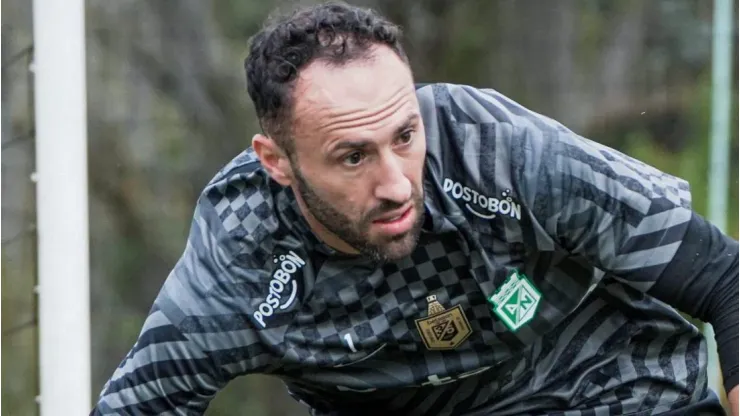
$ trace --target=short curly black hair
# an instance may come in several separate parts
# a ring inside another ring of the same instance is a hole
[[[368,57],[372,45],[387,45],[408,65],[408,59],[401,43],[402,32],[400,28],[374,11],[335,1],[299,9],[288,15],[270,19],[264,27],[250,39],[249,55],[245,60],[245,67],[248,92],[254,104],[259,121],[264,133],[274,139],[280,147],[290,155],[294,152],[292,133],[293,88],[300,69],[317,60],[323,60],[333,65],[342,65],[355,60]]]

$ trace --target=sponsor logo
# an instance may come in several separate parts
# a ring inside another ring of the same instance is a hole
[[[266,327],[265,318],[272,316],[276,309],[280,310],[284,310],[290,307],[295,301],[297,293],[297,283],[293,275],[304,266],[305,262],[302,258],[292,251],[285,255],[281,255],[273,260],[274,263],[278,264],[277,268],[273,273],[272,278],[269,283],[269,292],[265,300],[258,305],[257,310],[253,314],[253,318],[264,328]]]
[[[506,216],[520,220],[521,218],[521,205],[513,201],[510,190],[506,190],[502,192],[502,199],[487,196],[482,194],[475,190],[465,186],[446,177],[443,182],[443,190],[454,199],[464,201],[466,209],[475,215],[484,219],[491,219],[499,215]]]
[[[516,332],[521,327],[534,318],[541,298],[541,294],[529,280],[526,276],[515,270],[511,272],[505,283],[487,300],[494,305],[493,311],[512,332]]]
[[[418,319],[415,321],[418,330],[427,349],[432,350],[445,350],[454,349],[467,339],[472,332],[471,327],[460,305],[457,305],[450,309],[446,310],[437,299],[435,295],[427,296],[428,308],[427,318]]]

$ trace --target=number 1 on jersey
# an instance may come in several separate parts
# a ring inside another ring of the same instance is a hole
[[[346,333],[343,337],[351,351],[356,353],[357,352],[358,352],[354,345],[352,337],[350,333]]]

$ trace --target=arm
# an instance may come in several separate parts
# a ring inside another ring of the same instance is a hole
[[[715,330],[726,394],[738,385],[738,243],[691,210],[689,188],[685,182],[612,150],[561,131],[553,135],[552,160],[547,160],[540,172],[553,186],[549,193],[551,208],[546,208],[540,200],[542,222],[559,243],[575,254],[581,255],[597,267],[611,274],[620,280],[702,321],[710,323]]]
[[[462,114],[488,126],[495,148],[506,147],[503,152],[489,151],[494,157],[485,164],[495,167],[499,159],[508,157],[512,184],[534,214],[535,220],[560,246],[629,285],[712,325],[716,332],[726,391],[737,406],[738,361],[738,244],[692,211],[689,186],[685,181],[665,173],[612,149],[581,137],[555,121],[530,111],[492,90],[480,90],[468,87],[451,87],[451,95]],[[493,183],[496,178],[492,176],[481,180]]]
[[[216,364],[195,342],[184,335],[156,305],[146,321],[139,337],[134,346],[106,384],[91,414],[92,416],[115,415],[202,414],[205,410],[209,401],[224,384],[225,380],[219,372]]]
[[[738,243],[725,235],[718,229],[694,213],[675,256],[648,293],[705,322],[712,323],[721,360],[724,386],[733,409],[737,410],[738,360],[737,355],[740,348],[738,342],[738,250]]]
[[[738,243],[691,210],[691,196],[687,182],[642,163],[619,152],[580,137],[553,121],[530,115],[526,120],[514,125],[512,147],[541,150],[539,161],[520,159],[514,160],[514,171],[536,175],[536,181],[522,179],[523,184],[548,184],[524,191],[538,221],[559,244],[572,253],[581,256],[619,280],[713,326],[715,330],[726,392],[734,391],[736,402],[738,378]]]
[[[231,282],[236,274],[245,279],[252,277],[252,270],[236,265],[228,245],[227,236],[209,198],[201,198],[197,206],[186,249],[162,287],[144,324],[137,341],[106,384],[91,415],[157,415],[161,414],[194,415],[203,414],[212,398],[234,377],[259,371],[270,362],[271,357],[242,308],[249,300],[248,294],[239,292]]]

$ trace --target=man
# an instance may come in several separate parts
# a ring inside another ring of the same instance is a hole
[[[723,414],[717,396],[707,388],[707,347],[702,334],[676,311],[683,311],[715,326],[725,384],[733,407],[737,409],[738,359],[738,245],[691,210],[688,183],[579,136],[552,120],[528,110],[495,91],[450,84],[415,85],[396,27],[372,12],[342,4],[327,4],[304,9],[269,25],[254,37],[246,64],[248,89],[264,132],[209,182],[198,202],[186,249],[157,297],[138,340],[104,388],[92,414],[202,414],[215,394],[235,377],[258,372],[283,379],[292,395],[320,415],[396,414],[401,415],[652,415]]]

